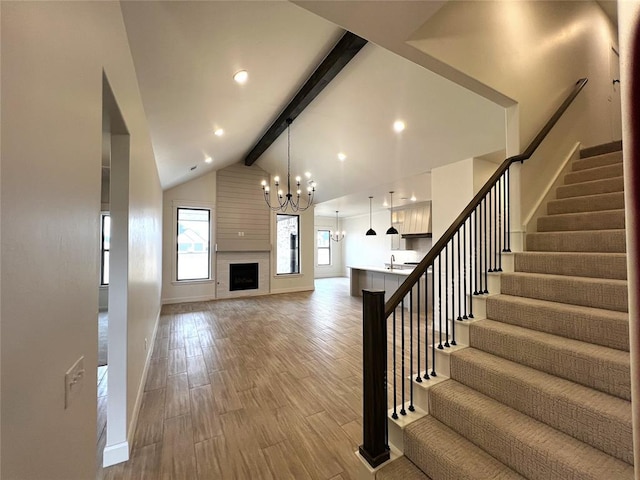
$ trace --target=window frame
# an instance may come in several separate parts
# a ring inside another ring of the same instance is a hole
[[[290,214],[276,213],[276,230],[275,234],[276,238],[276,277],[290,276],[301,275],[301,241],[300,237],[301,223],[301,216],[297,214]],[[296,233],[297,243],[296,247],[297,259],[296,263],[297,267],[297,271],[293,272],[279,273],[278,268],[279,242],[278,233],[279,217],[287,217],[296,218],[297,222],[297,231]]]
[[[105,240],[104,229],[105,219],[109,217],[109,223],[111,223],[110,216],[110,212],[105,211],[101,212],[100,219],[100,287],[109,287],[109,281],[105,282],[105,252],[110,254],[110,245],[111,241],[109,241],[109,248],[105,249]],[[111,238],[111,235],[108,236]]]
[[[321,267],[327,267],[332,266],[332,259],[333,261],[332,255],[331,240],[330,236],[331,234],[329,229],[321,228],[316,229],[316,266]],[[317,242],[317,235],[321,232],[326,232],[328,235],[328,246],[324,247],[319,246]],[[329,262],[325,264],[319,262],[320,254],[319,256],[320,250],[328,250],[329,254]]]
[[[214,281],[212,269],[212,248],[211,250],[213,208],[200,205],[188,205],[183,203],[174,206],[174,247],[175,249],[173,258],[174,258],[173,278],[172,283],[182,285],[192,283],[198,283],[209,282]],[[187,210],[206,211],[208,215],[208,222],[207,261],[207,277],[184,279],[178,279],[179,267],[180,249],[178,240],[179,234],[179,219],[181,210]]]

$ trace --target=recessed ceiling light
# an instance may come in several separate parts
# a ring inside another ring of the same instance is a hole
[[[406,127],[405,123],[401,120],[396,120],[393,125],[393,129],[397,132],[402,132],[405,128]]]
[[[385,207],[389,206],[388,205],[387,201],[385,200],[384,199],[383,206]]]
[[[305,174],[304,174],[306,178],[310,178],[311,177],[311,173],[309,172],[305,172]]]
[[[237,72],[236,72],[233,77],[235,81],[239,84],[243,84],[247,82],[248,78],[248,72],[245,70],[241,70]]]
[[[222,128],[218,128],[214,131],[214,135],[218,136],[222,136],[224,134],[224,130]]]
[[[205,163],[209,164],[213,162],[213,161],[212,157],[209,156],[205,158]]]
[[[343,152],[341,152],[337,154],[337,156],[340,161],[344,161],[347,157]]]
[[[417,200],[414,194],[410,199],[411,201],[415,202]]]

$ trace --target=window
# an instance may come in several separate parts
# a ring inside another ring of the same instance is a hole
[[[109,284],[109,266],[110,244],[110,217],[109,213],[103,213],[101,216],[101,285],[105,286]]]
[[[331,265],[331,255],[330,234],[330,230],[317,230],[317,266],[324,266]]]
[[[293,215],[277,214],[277,267],[276,272],[278,275],[283,274],[296,274],[300,273],[299,262],[300,264],[299,243],[299,216]]]
[[[209,209],[177,208],[177,263],[176,267],[177,281],[196,280],[210,280],[210,258],[209,253],[211,224]]]

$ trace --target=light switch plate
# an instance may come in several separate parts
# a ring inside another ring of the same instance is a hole
[[[85,373],[84,362],[84,356],[81,356],[65,374],[65,409],[69,408],[72,401],[82,389],[84,382]]]

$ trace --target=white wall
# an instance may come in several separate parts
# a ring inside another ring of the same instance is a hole
[[[568,88],[580,77],[589,77],[588,96],[590,101],[584,107],[584,112],[590,120],[584,127],[583,142],[588,146],[615,140],[611,137],[608,96],[611,91],[609,76],[609,51],[616,34],[613,26],[602,10],[595,2],[553,1],[489,1],[483,2],[456,1],[448,2],[412,36],[410,44],[456,68],[516,101],[520,109],[520,121],[521,145],[526,146],[564,97]]]
[[[344,276],[343,254],[346,238],[339,242],[330,241],[331,249],[331,265],[325,266],[321,266],[317,265],[317,248],[314,257],[315,273],[315,278],[323,278]],[[335,217],[325,217],[315,216],[315,225],[314,248],[317,247],[317,230],[329,230],[334,231],[336,227],[336,221]],[[340,219],[340,231],[346,230],[344,227],[344,219]]]
[[[127,350],[127,414],[131,418],[145,362],[144,338],[151,340],[160,307],[162,197],[154,157],[119,4],[115,2],[2,2],[2,158],[2,298],[1,302],[2,430],[2,479],[82,479],[95,476],[97,328],[99,265],[98,261],[102,134],[102,74],[105,69],[131,136],[129,270]],[[85,384],[69,409],[64,409],[64,373],[78,357],[85,355]]]
[[[637,293],[640,288],[640,225],[638,225],[640,196],[639,186],[640,172],[640,146],[637,123],[640,117],[638,98],[638,59],[640,55],[640,2],[636,0],[618,1],[618,12],[620,35],[622,104],[625,188],[627,251],[630,333],[632,399],[634,440],[635,478],[640,478],[640,324],[640,298]],[[635,130],[630,120],[632,116],[635,123]]]
[[[432,184],[432,216],[433,244],[437,241],[467,205],[473,197],[474,179],[474,159],[467,159],[431,170]]]
[[[163,252],[162,275],[162,303],[170,303],[207,300],[214,299],[216,295],[215,279],[207,282],[193,282],[181,283],[175,282],[175,259],[176,255],[175,246],[176,242],[175,235],[176,228],[174,214],[176,206],[214,208],[216,201],[216,172],[214,171],[202,176],[167,190],[163,194]],[[211,237],[211,263],[212,273],[215,277],[216,262],[214,249],[215,239],[214,231],[215,221],[215,210],[212,210],[211,221],[212,226]]]
[[[512,185],[522,196],[512,195],[512,224],[515,230],[520,230],[520,219],[530,214],[542,192],[557,169],[557,164],[577,141],[589,147],[618,139],[612,138],[610,96],[612,92],[609,59],[611,46],[617,43],[615,28],[597,3],[588,1],[489,1],[481,2],[453,1],[447,3],[412,36],[410,44],[475,79],[497,92],[495,100],[503,102],[505,96],[515,101],[506,111],[507,151],[510,156],[524,150],[569,92],[578,78],[588,77],[589,83],[545,144],[546,153],[540,153],[521,167],[513,168]]]

